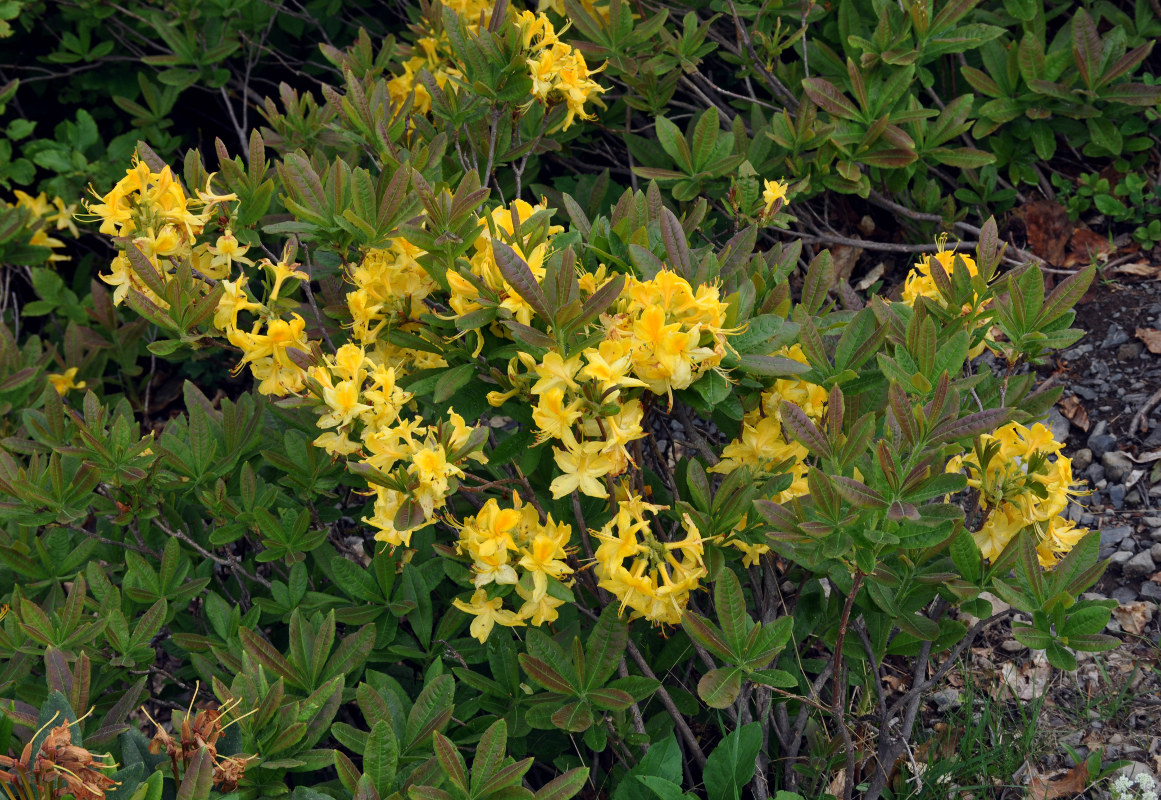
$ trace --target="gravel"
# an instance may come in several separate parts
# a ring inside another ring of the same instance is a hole
[[[1127,579],[1141,578],[1150,575],[1156,571],[1156,565],[1149,551],[1145,551],[1132,556],[1128,561],[1123,564],[1122,571],[1123,576]]]

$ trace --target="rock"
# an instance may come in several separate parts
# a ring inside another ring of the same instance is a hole
[[[1151,539],[1155,542],[1161,542],[1161,529],[1152,529],[1149,535]]]
[[[1161,561],[1161,542],[1160,542],[1153,545],[1150,550],[1150,554],[1155,562]]]
[[[1154,583],[1153,581],[1146,581],[1141,584],[1140,596],[1148,600],[1157,601],[1161,601],[1161,584]]]
[[[1124,504],[1126,493],[1125,485],[1119,484],[1114,484],[1108,487],[1108,491],[1110,502],[1114,509],[1121,509]]]
[[[1090,481],[1093,485],[1100,483],[1105,478],[1105,471],[1103,466],[1099,463],[1092,463],[1085,471],[1083,477]]]
[[[1054,439],[1059,442],[1065,442],[1069,435],[1071,423],[1054,405],[1048,412],[1046,416],[1045,423],[1052,432]]]
[[[1104,339],[1101,345],[1102,348],[1109,349],[1119,346],[1129,341],[1129,335],[1120,325],[1114,322],[1110,326]]]
[[[1094,436],[1090,436],[1086,442],[1094,457],[1098,459],[1115,448],[1116,444],[1116,437],[1108,434],[1101,434]]]
[[[1105,478],[1111,483],[1118,483],[1128,476],[1134,464],[1127,454],[1120,451],[1111,451],[1105,453],[1101,458]]]
[[[938,711],[943,712],[956,708],[962,705],[963,701],[960,692],[954,689],[949,688],[935,693],[931,695],[931,699],[934,703]]]
[[[1116,358],[1120,361],[1131,361],[1139,357],[1143,350],[1143,346],[1142,342],[1132,341],[1120,345],[1117,350]]]
[[[1148,527],[1153,528],[1161,528],[1161,517],[1151,516],[1146,516],[1141,519],[1142,523]]]
[[[1087,467],[1093,463],[1093,452],[1087,448],[1082,448],[1074,453],[1072,457],[1072,468],[1075,474],[1083,472]]]
[[[1128,603],[1137,599],[1138,593],[1128,586],[1121,586],[1113,590],[1111,597],[1122,604]]]
[[[1008,639],[1001,643],[1000,648],[1006,652],[1011,653],[1016,653],[1027,649],[1026,646],[1014,639]]]
[[[1118,550],[1110,555],[1108,558],[1110,566],[1118,566],[1122,567],[1134,557],[1132,551]]]
[[[1114,548],[1120,544],[1124,539],[1132,534],[1132,526],[1114,526],[1105,528],[1100,531],[1100,543],[1102,548],[1107,547]]]
[[[1124,577],[1130,579],[1143,577],[1151,574],[1156,571],[1156,566],[1149,552],[1141,552],[1123,563],[1122,570]]]

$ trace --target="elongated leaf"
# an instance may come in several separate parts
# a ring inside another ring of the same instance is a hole
[[[881,510],[887,508],[888,504],[883,496],[861,482],[853,479],[841,476],[832,476],[831,480],[840,495],[849,502],[857,507]]]
[[[688,280],[692,280],[690,253],[685,232],[675,215],[667,208],[663,208],[660,222],[662,237],[670,267],[679,275]]]
[[[181,784],[177,791],[176,800],[208,800],[212,786],[212,780],[214,764],[208,748],[202,747],[194,756],[187,767]]]
[[[391,720],[387,719],[380,719],[375,721],[367,740],[367,744],[363,754],[363,772],[370,777],[376,789],[381,797],[387,797],[391,792],[397,770],[399,754],[399,747]]]
[[[535,796],[536,800],[570,800],[583,789],[588,777],[589,767],[577,767],[554,779],[537,791]]]
[[[783,424],[790,435],[795,439],[799,441],[813,453],[823,458],[828,458],[832,455],[828,441],[800,407],[793,403],[783,400],[780,406]]]
[[[628,625],[618,614],[615,604],[610,604],[603,611],[587,641],[586,654],[587,690],[603,686],[615,671],[623,656],[628,638]]]
[[[743,789],[755,778],[755,765],[762,743],[761,725],[754,721],[739,728],[725,737],[708,757],[703,775],[708,798],[741,798]]]
[[[577,687],[573,686],[554,668],[542,660],[522,652],[518,657],[520,664],[532,679],[546,689],[567,695],[575,695]]]
[[[949,442],[979,435],[994,430],[1008,420],[1011,410],[1004,408],[998,409],[988,409],[970,414],[964,417],[946,422],[941,424],[931,431],[930,438],[933,442]]]
[[[550,308],[542,289],[524,259],[505,243],[493,239],[492,245],[496,262],[505,280],[521,298],[525,300],[542,319],[551,322],[555,311]]]
[[[723,635],[733,654],[742,655],[745,651],[745,644],[749,631],[753,624],[747,613],[745,599],[741,585],[733,571],[728,569],[722,569],[715,586],[714,602]]]

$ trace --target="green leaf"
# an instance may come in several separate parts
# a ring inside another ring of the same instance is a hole
[[[731,705],[738,697],[741,687],[741,682],[744,672],[740,667],[715,668],[706,673],[698,683],[698,693],[705,703],[712,708],[725,708]]]
[[[761,726],[756,721],[743,726],[725,737],[708,757],[703,775],[708,797],[714,798],[740,798],[743,790],[754,778],[756,760],[762,744]]]
[[[797,678],[790,673],[783,670],[775,669],[767,669],[765,670],[757,670],[750,674],[749,679],[755,683],[778,688],[792,688],[797,687],[798,683]]]
[[[605,684],[615,671],[623,656],[628,639],[628,624],[618,616],[616,604],[609,604],[603,611],[587,641],[585,660],[586,671],[588,680],[585,689],[592,690]]]
[[[363,772],[370,777],[381,797],[386,797],[390,794],[395,778],[398,763],[399,747],[391,720],[380,719],[375,722],[369,735],[363,757]]]
[[[535,800],[570,800],[584,788],[589,772],[589,767],[579,767],[571,770],[555,778],[535,793]]]
[[[437,404],[444,403],[449,399],[461,388],[467,384],[474,374],[474,366],[470,364],[462,364],[447,370],[438,380],[435,385],[432,400]]]
[[[177,791],[176,800],[208,800],[212,786],[212,782],[214,763],[208,748],[202,747],[195,755],[187,767],[180,786]]]
[[[726,642],[734,655],[739,656],[744,655],[746,641],[753,623],[747,613],[745,599],[739,580],[732,570],[723,568],[715,585],[714,602],[720,627]]]

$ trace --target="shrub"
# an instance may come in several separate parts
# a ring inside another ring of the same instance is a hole
[[[713,106],[681,129],[657,116],[657,139],[679,170],[640,158],[645,188],[615,187],[609,174],[554,175],[553,156],[593,146],[596,117],[662,111],[713,29],[687,16],[681,37],[616,3],[565,5],[586,42],[565,42],[555,17],[471,2],[422,9],[411,44],[322,49],[344,82],[266,102],[243,159],[218,140],[216,173],[192,150],[177,170],[142,141],[120,179],[97,186],[85,214],[113,247],[84,303],[42,271],[43,339],[4,328],[0,400],[8,404],[0,464],[0,550],[12,613],[0,625],[0,690],[9,698],[0,743],[29,742],[0,777],[26,796],[55,791],[83,763],[90,796],[177,797],[573,797],[585,787],[616,797],[789,792],[882,795],[910,741],[922,699],[996,615],[981,593],[992,592],[1029,617],[1013,634],[1062,669],[1076,668],[1073,651],[1108,649],[1109,603],[1076,599],[1099,578],[1098,539],[1062,516],[1077,489],[1060,443],[1038,422],[1060,393],[1038,389],[1028,366],[1078,339],[1071,310],[1093,277],[1089,268],[1048,290],[1035,267],[999,272],[1004,253],[995,220],[984,221],[972,251],[941,244],[915,264],[899,299],[862,298],[836,277],[831,254],[772,239],[816,184],[861,191],[895,158],[857,129],[866,121],[883,137],[930,115],[855,117],[811,133],[815,112],[777,117],[823,155],[769,155],[772,140]],[[869,40],[859,69],[896,70],[879,91],[889,101],[962,44],[939,38],[971,9],[963,3],[933,17],[882,18],[917,33],[920,53],[901,71]],[[803,91],[836,120],[849,102],[818,76]],[[886,663],[915,676],[908,689],[887,696],[880,673]],[[159,717],[152,742],[127,717],[143,701]],[[756,19],[746,48],[776,46],[780,30]],[[946,110],[949,139],[966,131],[963,100]],[[965,45],[1004,34],[981,22]],[[626,131],[629,153],[648,150]],[[522,197],[549,180],[536,204]]]

